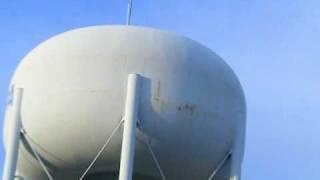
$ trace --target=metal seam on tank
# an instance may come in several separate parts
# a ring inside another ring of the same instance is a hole
[[[38,165],[38,161],[31,155],[29,153],[27,154],[28,151],[25,148],[24,150],[20,150],[19,153],[21,153],[25,155],[20,157],[26,159],[27,163],[28,161],[30,165],[34,168],[39,170],[38,173],[39,171],[41,175],[45,176],[45,175],[42,168],[41,167],[39,163]],[[17,171],[19,172],[19,167],[17,167]],[[29,159],[32,157],[34,159]]]
[[[34,146],[35,150],[38,150],[38,152],[40,155],[40,157],[43,152],[45,154],[51,156],[51,158],[57,160],[59,162],[67,163],[64,160],[59,157],[48,151],[43,147],[39,144],[31,137],[33,135],[29,135],[30,137],[30,142],[28,143],[32,143],[35,147]],[[41,154],[39,151],[40,149],[42,152]],[[26,149],[28,152],[27,148]]]

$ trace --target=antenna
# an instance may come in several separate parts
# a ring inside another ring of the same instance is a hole
[[[130,25],[131,18],[132,4],[133,0],[129,0],[128,3],[127,13],[127,17],[126,24],[129,25]]]

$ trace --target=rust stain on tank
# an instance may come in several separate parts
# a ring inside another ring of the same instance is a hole
[[[155,99],[156,100],[160,100],[161,90],[161,83],[159,79],[157,82],[156,88]]]

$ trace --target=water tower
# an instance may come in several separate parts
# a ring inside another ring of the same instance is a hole
[[[6,160],[4,168],[4,180],[20,179],[31,180],[76,180],[80,179],[93,180],[221,180],[239,180],[240,178],[244,147],[245,129],[245,100],[239,81],[229,66],[218,56],[209,49],[190,39],[167,32],[149,28],[130,26],[95,26],[68,31],[49,39],[34,49],[22,60],[13,77],[11,84],[11,99],[7,107],[4,130],[6,151]]]

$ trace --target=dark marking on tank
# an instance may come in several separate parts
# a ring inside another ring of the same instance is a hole
[[[192,114],[196,111],[196,107],[197,108],[195,104],[187,103],[183,103],[179,105],[178,104],[177,110],[180,111],[186,111],[191,113]]]

